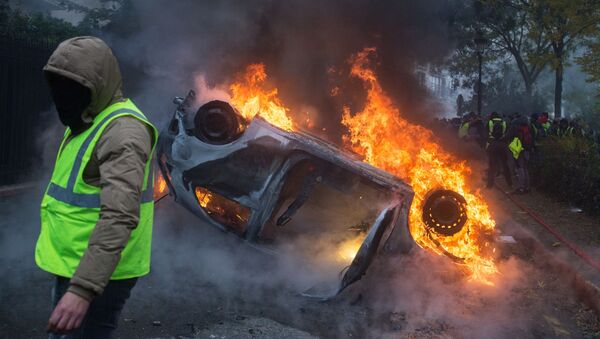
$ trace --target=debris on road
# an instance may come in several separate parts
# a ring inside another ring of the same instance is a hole
[[[270,319],[264,318],[240,317],[244,320],[227,320],[220,323],[194,333],[193,338],[234,338],[245,339],[268,338],[288,338],[311,339],[318,338],[306,332],[287,326]],[[241,318],[236,316],[236,319]]]

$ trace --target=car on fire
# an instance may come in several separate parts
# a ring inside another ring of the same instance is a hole
[[[414,245],[408,226],[409,211],[414,194],[412,188],[399,178],[365,163],[358,157],[306,132],[284,130],[269,123],[258,115],[248,122],[228,103],[216,100],[204,104],[192,115],[191,108],[195,101],[195,93],[191,90],[186,98],[175,98],[177,107],[172,118],[160,135],[157,147],[157,157],[161,174],[173,198],[206,223],[235,234],[242,239],[270,252],[281,242],[299,242],[312,245],[313,256],[325,257],[329,251],[340,257],[343,266],[332,289],[305,294],[323,298],[333,297],[362,277],[378,253],[386,252],[408,253]],[[459,194],[445,190],[433,190],[424,204],[423,218],[430,231],[443,235],[452,235],[459,231],[466,219],[464,199]]]

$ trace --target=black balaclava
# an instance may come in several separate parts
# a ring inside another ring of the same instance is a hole
[[[61,122],[70,128],[73,134],[78,134],[84,131],[92,125],[82,120],[82,114],[86,108],[91,104],[91,93],[90,89],[73,80],[51,72],[45,71],[45,75],[50,88],[51,94]]]

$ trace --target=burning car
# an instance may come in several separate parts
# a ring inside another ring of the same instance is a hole
[[[167,127],[161,132],[157,149],[157,157],[162,178],[174,199],[206,223],[233,234],[269,252],[275,252],[280,243],[304,243],[314,257],[332,259],[339,267],[331,267],[337,278],[334,286],[306,294],[326,298],[336,295],[348,286],[361,278],[377,255],[383,252],[409,252],[414,243],[409,227],[409,214],[414,195],[412,187],[394,175],[365,163],[355,154],[344,151],[326,141],[305,132],[277,127],[258,115],[248,120],[223,100],[205,103],[193,114],[192,106],[195,101],[195,91],[190,91],[186,98],[175,98],[177,108]],[[466,202],[463,196],[450,190],[437,189],[429,192],[422,209],[422,216],[427,232],[438,237],[452,236],[461,231],[467,221]]]

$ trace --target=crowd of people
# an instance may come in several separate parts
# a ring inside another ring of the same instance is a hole
[[[530,161],[535,157],[539,143],[544,139],[551,136],[562,138],[567,137],[588,137],[600,144],[600,135],[591,130],[583,128],[582,124],[576,119],[550,119],[548,112],[527,116],[519,113],[507,114],[491,113],[487,117],[471,112],[461,118],[447,119],[437,119],[438,127],[451,128],[462,141],[475,143],[485,150],[488,160],[488,166],[486,182],[488,188],[493,187],[497,176],[502,175],[508,186],[513,188],[513,179],[516,179],[516,185],[513,194],[528,194],[531,190],[531,182],[529,172]]]

